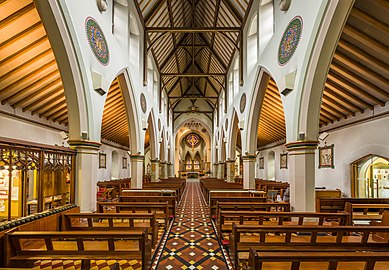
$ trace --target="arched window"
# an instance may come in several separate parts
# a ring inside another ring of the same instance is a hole
[[[136,19],[130,12],[129,17],[129,60],[131,65],[136,68],[139,68],[140,64],[140,34],[138,26],[136,20]]]
[[[258,58],[258,30],[257,32],[258,26],[258,20],[257,13],[252,19],[250,25],[248,29],[247,42],[247,73],[250,73],[253,68],[257,62]]]
[[[112,18],[113,22],[112,23],[112,32],[120,45],[125,50],[127,49],[129,44],[128,39],[129,33],[127,20],[131,19],[127,16],[128,8],[128,7],[121,4],[119,2],[113,1],[113,13]]]
[[[239,60],[238,56],[235,60],[234,64],[233,73],[233,80],[234,96],[236,97],[238,95],[239,91]]]
[[[259,32],[259,55],[261,55],[274,33],[274,9],[273,4],[274,6],[273,0],[262,0],[261,3],[259,10]]]

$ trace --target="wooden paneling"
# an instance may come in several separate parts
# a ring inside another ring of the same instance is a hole
[[[354,115],[358,112],[363,112],[366,108],[371,110],[376,106],[384,106],[389,100],[389,18],[387,15],[389,12],[389,5],[387,1],[365,0],[356,0],[345,26],[332,61],[325,86],[320,114],[320,127]]]
[[[23,112],[28,111],[33,115],[37,114],[41,117],[62,124],[68,125],[67,109],[64,91],[61,78],[53,52],[41,20],[32,0],[10,0],[4,1],[0,4],[0,101],[2,105],[8,104],[14,108],[21,108]]]

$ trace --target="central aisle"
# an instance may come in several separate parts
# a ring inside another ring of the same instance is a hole
[[[218,270],[231,269],[227,264],[222,250],[218,242],[217,237],[208,214],[209,210],[204,200],[200,190],[200,186],[198,181],[188,182],[180,204],[177,210],[175,220],[167,238],[165,246],[162,244],[163,250],[158,252],[160,257],[158,261],[154,263],[152,269],[164,270],[189,269]]]

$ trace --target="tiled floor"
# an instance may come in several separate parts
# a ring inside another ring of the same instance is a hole
[[[164,270],[189,269],[217,270],[232,269],[230,264],[225,258],[225,252],[218,243],[214,228],[208,215],[209,211],[201,193],[199,183],[197,182],[188,182],[182,201],[177,211],[174,223],[162,246],[156,261],[153,265],[152,269]]]

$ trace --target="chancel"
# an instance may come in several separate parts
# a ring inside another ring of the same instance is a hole
[[[389,3],[384,0],[85,0],[0,0],[0,269],[26,269],[229,270],[233,269],[304,270],[389,269]]]

